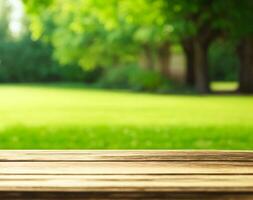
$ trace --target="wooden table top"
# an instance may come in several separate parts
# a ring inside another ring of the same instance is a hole
[[[0,199],[114,199],[253,199],[253,152],[249,151],[154,151],[147,150],[143,151],[80,151],[69,150],[71,151],[0,151]]]

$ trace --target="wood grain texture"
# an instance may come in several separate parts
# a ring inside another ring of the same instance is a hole
[[[73,193],[65,192],[48,192],[44,193],[32,192],[2,192],[1,195],[1,200],[60,200],[64,199],[73,200],[98,200],[96,199],[103,200],[130,200],[128,199],[135,200],[155,200],[159,199],[174,200],[252,200],[253,193],[212,193],[208,192],[202,193],[193,193],[195,192],[187,193],[188,192],[183,193],[179,193],[157,192],[99,192],[101,193],[93,192],[71,192]]]
[[[129,161],[146,161],[144,162],[153,161],[243,161],[241,162],[248,161],[246,162],[253,161],[253,153],[250,151],[186,151],[177,151],[155,150],[157,151],[149,150],[134,151],[128,150],[108,150],[104,151],[98,150],[88,150],[84,151],[80,150],[57,151],[53,150],[27,151],[6,150],[4,151],[0,151],[0,162],[11,161],[39,161],[43,162],[52,161],[56,162],[59,161],[79,161],[77,162],[86,161],[118,161],[123,160],[124,162]]]
[[[253,174],[253,162],[226,162],[222,161],[206,162],[196,162],[192,161],[184,162],[177,161],[167,162],[125,162],[121,161],[117,162],[63,162],[0,162],[0,175],[13,174],[42,174],[46,175],[53,174],[71,174],[76,175],[80,174],[87,175],[91,174],[95,175],[112,174],[126,174],[130,175],[137,174],[161,174],[159,175],[168,174],[232,174]]]
[[[233,175],[235,176],[227,175],[162,175],[117,175],[46,175],[0,175],[0,191],[41,191],[62,192],[60,191],[80,192],[84,191],[91,192],[110,192],[115,191],[134,192],[138,191],[161,192],[187,192],[185,191],[194,192],[244,192],[253,191],[253,175]]]
[[[242,199],[248,200],[253,198],[253,152],[249,151],[140,151],[75,151],[0,151],[0,199],[20,200],[25,199],[136,199],[211,199],[225,200]]]

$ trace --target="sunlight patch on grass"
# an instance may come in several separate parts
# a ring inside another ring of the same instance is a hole
[[[238,88],[238,83],[236,82],[212,82],[211,85],[211,89],[214,91],[236,91]]]

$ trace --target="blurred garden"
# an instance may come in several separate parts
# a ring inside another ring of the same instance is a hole
[[[249,0],[166,0],[106,0],[0,0],[0,149],[253,149],[253,65],[253,1]]]

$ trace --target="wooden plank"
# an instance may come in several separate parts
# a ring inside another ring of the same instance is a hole
[[[156,200],[160,199],[173,200],[253,200],[253,193],[194,193],[179,193],[157,192],[113,192],[115,193],[109,192],[76,192],[72,193],[66,192],[49,192],[45,193],[31,192],[1,192],[1,200],[60,200],[99,200],[127,200],[131,199],[132,200]]]
[[[74,175],[76,176],[70,175],[0,175],[0,191],[27,192],[59,192],[63,191],[76,192],[84,192],[82,191],[91,192],[135,192],[139,191],[154,192],[229,192],[253,192],[253,175],[208,175],[210,176],[202,175],[130,175]]]
[[[174,161],[168,162],[126,162],[120,161],[122,162],[0,162],[0,175],[15,174],[81,174],[85,174],[89,175],[94,174],[94,175],[99,174],[168,174],[211,174],[253,174],[253,162],[226,162],[222,161],[195,162],[191,161],[185,162]]]
[[[243,199],[247,200],[253,199],[253,152],[249,151],[78,151],[73,150],[71,151],[0,151],[0,199],[16,200],[31,199],[70,199],[74,200],[87,199],[186,199],[224,200]]]
[[[43,151],[45,150],[37,151],[20,151],[6,150],[4,151],[0,151],[0,162],[11,161],[55,161],[53,162],[60,161],[114,161],[112,162],[119,161],[132,162],[139,161],[197,161],[235,161],[248,162],[253,161],[253,151],[171,151],[161,150],[155,151],[151,150],[133,151],[120,151],[108,150],[104,151],[98,150],[83,151],[81,150],[59,151]]]

